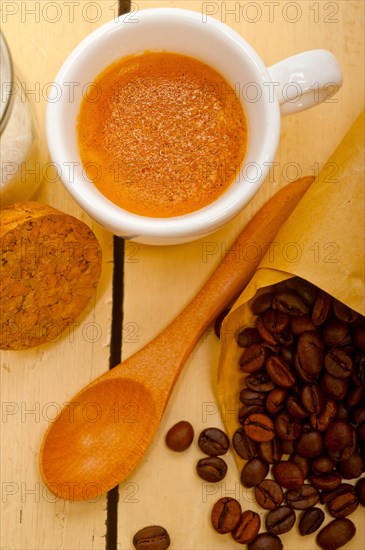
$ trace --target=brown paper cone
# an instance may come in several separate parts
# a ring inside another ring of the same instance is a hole
[[[235,338],[237,331],[254,324],[255,317],[250,309],[250,304],[259,293],[267,291],[269,287],[293,276],[297,276],[307,280],[363,315],[365,314],[365,268],[364,264],[365,238],[364,165],[364,111],[355,122],[304,197],[280,230],[254,276],[235,304],[223,324],[221,332],[221,353],[218,372],[217,393],[227,431],[231,437],[239,425],[237,415],[240,406],[238,395],[243,385],[244,374],[239,370],[238,362],[243,349],[237,346]],[[286,549],[316,548],[315,534],[302,538],[296,528],[281,537]],[[357,534],[349,544],[354,549],[364,548],[364,509],[360,506],[350,518],[357,526]],[[255,502],[253,489],[243,489],[247,502],[245,508],[255,510],[262,514],[263,510]],[[240,470],[245,461],[236,456]],[[332,518],[327,515],[324,525]]]

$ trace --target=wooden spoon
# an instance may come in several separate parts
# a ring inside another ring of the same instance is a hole
[[[140,461],[153,438],[176,380],[191,351],[207,327],[241,292],[252,276],[264,253],[280,227],[292,211],[312,182],[314,178],[306,177],[288,185],[271,198],[252,219],[241,233],[216,270],[193,300],[166,329],[141,350],[85,387],[67,404],[46,432],[40,452],[40,471],[45,484],[56,495],[69,500],[91,500],[114,487],[127,477]],[[255,243],[255,250],[262,251],[254,261],[247,261],[242,253],[248,243]]]

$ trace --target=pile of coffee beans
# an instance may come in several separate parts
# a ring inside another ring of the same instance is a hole
[[[265,521],[266,533],[259,534],[248,546],[251,550],[282,547],[280,540],[271,539],[292,529],[296,521],[296,514],[301,512],[298,522],[299,533],[304,536],[318,531],[325,519],[321,504],[334,519],[319,532],[316,540],[319,548],[334,549],[346,544],[355,535],[355,526],[348,517],[359,505],[364,505],[365,478],[358,479],[365,470],[365,318],[316,287],[299,278],[293,278],[276,286],[274,291],[259,296],[251,306],[256,318],[255,326],[243,329],[236,336],[237,344],[243,349],[239,363],[240,370],[246,374],[243,387],[240,391],[239,429],[234,434],[232,444],[238,455],[247,461],[241,472],[241,482],[246,487],[252,487],[258,504],[268,512]]]

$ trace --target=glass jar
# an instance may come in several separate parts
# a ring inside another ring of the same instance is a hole
[[[3,35],[0,32],[0,159],[1,163],[0,178],[0,206],[3,207],[11,203],[30,199],[38,187],[42,178],[40,133],[35,113],[27,97],[23,85],[16,76],[9,49]]]

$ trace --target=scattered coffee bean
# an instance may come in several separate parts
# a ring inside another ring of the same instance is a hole
[[[300,487],[301,488],[288,490],[286,493],[286,501],[289,506],[296,510],[305,510],[314,506],[320,501],[319,492],[313,485],[305,484]]]
[[[302,469],[297,465],[293,462],[289,461],[282,461],[275,464],[272,469],[273,476],[276,481],[283,487],[289,489],[294,489],[299,488],[303,485],[304,481],[304,475]]]
[[[265,461],[258,457],[254,457],[245,464],[242,469],[240,478],[243,485],[247,488],[255,487],[257,485],[266,477],[269,471],[269,465]]]
[[[343,546],[354,537],[356,530],[354,523],[347,518],[343,518],[339,519],[335,519],[325,526],[318,534],[316,538],[316,541],[319,547],[324,550],[335,550]]]
[[[283,454],[282,447],[277,437],[274,437],[272,440],[258,443],[257,452],[258,456],[262,459],[269,464],[273,464],[281,460]]]
[[[334,471],[333,472],[325,473],[319,475],[313,474],[309,475],[309,480],[313,486],[320,490],[327,491],[335,489],[341,484],[342,478],[341,473]]]
[[[308,509],[304,511],[300,519],[298,526],[299,531],[302,536],[305,536],[317,531],[322,524],[325,518],[324,512],[320,508],[314,507]]]
[[[323,451],[323,438],[321,432],[311,429],[306,430],[308,431],[304,431],[294,443],[294,448],[296,453],[303,457],[309,458],[313,458],[319,456]]]
[[[218,428],[207,428],[202,431],[199,436],[198,441],[198,445],[203,452],[208,455],[213,456],[217,456],[226,454],[229,448],[229,438],[223,431]]]
[[[243,459],[248,460],[256,455],[257,449],[257,444],[250,438],[245,434],[244,428],[240,428],[235,431],[232,440],[233,446],[238,455]]]
[[[313,473],[319,475],[332,472],[334,469],[336,465],[336,461],[327,455],[326,454],[322,454],[314,459],[311,464],[311,469]]]
[[[265,509],[272,510],[279,507],[283,501],[284,495],[282,490],[279,484],[272,480],[264,479],[260,484],[255,487],[255,497],[259,505]]]
[[[257,535],[260,529],[261,523],[260,515],[253,511],[249,510],[245,510],[241,515],[240,519],[238,523],[232,532],[232,536],[235,541],[241,544],[247,544],[251,542]]]
[[[255,441],[260,442],[269,441],[273,439],[275,435],[274,426],[273,422],[268,416],[263,414],[258,413],[256,414],[251,414],[246,418],[243,426],[246,434],[248,436]]]
[[[240,503],[235,499],[229,497],[225,497],[218,500],[214,505],[211,514],[211,520],[213,527],[217,532],[221,534],[225,534],[233,531],[240,521],[242,512]]]
[[[170,428],[166,435],[166,443],[168,447],[172,450],[176,452],[181,452],[186,450],[191,444],[193,440],[194,436],[194,431],[192,426],[189,422],[185,421],[180,421]]]
[[[199,476],[206,481],[211,482],[217,482],[222,480],[226,476],[227,470],[227,465],[224,460],[217,456],[213,456],[200,459],[197,464],[196,469]]]
[[[270,414],[275,415],[283,408],[287,394],[287,390],[283,388],[274,388],[268,395],[265,403],[266,409]]]
[[[266,361],[266,370],[270,377],[274,382],[277,386],[285,388],[290,388],[294,385],[295,381],[295,376],[290,366],[286,363],[284,359],[279,356],[271,356]]]
[[[251,346],[247,347],[241,356],[239,364],[242,372],[249,373],[253,373],[261,370],[264,364],[268,354],[265,348],[260,344],[252,344]]]
[[[297,439],[300,435],[302,431],[302,424],[297,419],[293,417],[285,411],[281,411],[275,418],[275,430],[278,437],[283,441],[293,441]]]
[[[148,526],[140,530],[134,535],[133,540],[133,544],[137,550],[166,550],[170,545],[170,538],[168,532],[163,527],[155,525],[157,526]]]
[[[336,518],[343,518],[349,515],[356,510],[358,506],[358,502],[355,491],[345,491],[347,492],[339,493],[335,494],[327,504],[327,508],[330,515]]]
[[[239,347],[248,347],[254,344],[259,343],[260,339],[260,337],[258,332],[255,328],[251,328],[249,327],[239,332],[236,336],[236,341]]]
[[[355,451],[351,455],[349,459],[339,462],[337,467],[340,473],[344,479],[358,479],[365,470],[365,465],[364,461],[359,452]]]
[[[353,427],[349,422],[343,421],[334,421],[328,427],[325,433],[324,442],[330,456],[336,460],[348,460],[355,449],[356,445],[356,433]]]
[[[269,512],[266,518],[265,522],[266,530],[270,533],[278,535],[285,533],[291,530],[294,525],[296,518],[295,513],[290,507],[286,506],[281,506]]]
[[[247,545],[247,550],[283,550],[283,545],[280,539],[277,535],[270,533],[261,533],[251,542]]]
[[[269,392],[275,388],[275,384],[274,383],[269,376],[265,371],[258,371],[257,373],[251,374],[245,378],[245,383],[248,388],[260,392]]]

